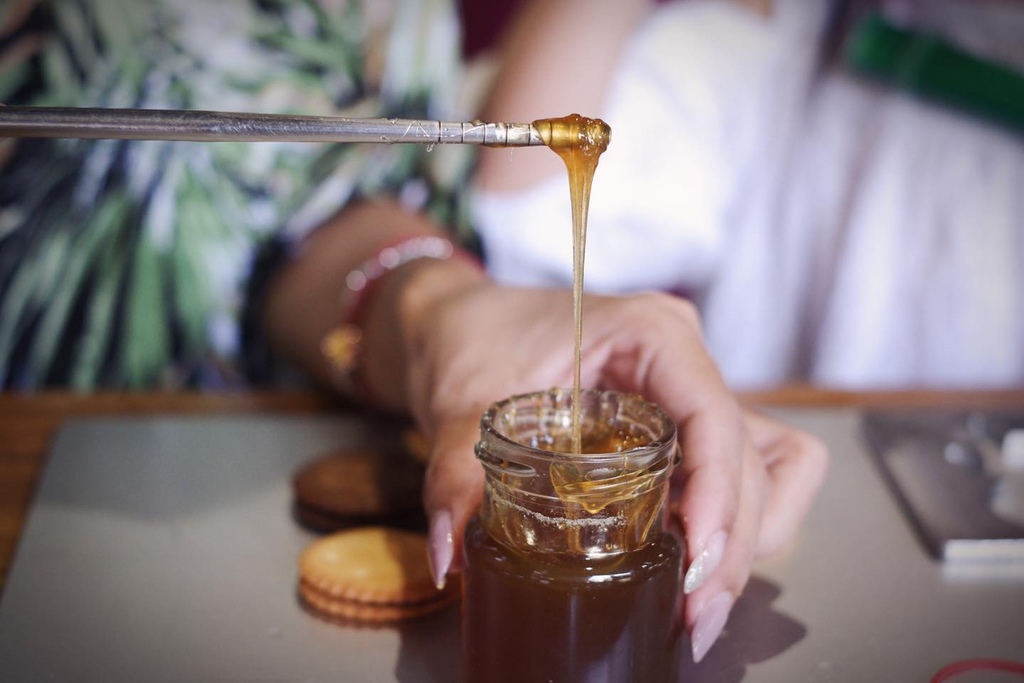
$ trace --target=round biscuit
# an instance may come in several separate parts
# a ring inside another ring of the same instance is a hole
[[[414,531],[427,531],[428,523],[424,510],[420,507],[395,514],[371,517],[349,516],[332,513],[295,501],[293,508],[293,517],[302,526],[317,533],[329,533],[366,525],[377,525]]]
[[[439,593],[430,572],[427,559],[427,539],[424,534],[376,526],[356,528],[335,533],[310,543],[299,559],[299,579],[327,596],[366,603],[390,603],[394,604],[420,602],[436,598]]]
[[[293,510],[293,516],[298,523],[306,528],[319,533],[329,533],[338,531],[358,525],[359,520],[355,518],[336,515],[319,510],[312,506],[296,501]]]
[[[363,603],[326,595],[307,583],[300,581],[299,588],[299,596],[302,603],[308,610],[319,616],[331,620],[383,623],[402,621],[421,617],[441,611],[455,602],[458,597],[458,593],[450,591],[438,593],[438,598],[419,603],[399,604]]]
[[[424,473],[423,466],[401,451],[369,448],[355,448],[328,454],[304,465],[293,477],[293,490],[298,503],[328,514],[346,517],[384,517],[408,512],[420,508]]]

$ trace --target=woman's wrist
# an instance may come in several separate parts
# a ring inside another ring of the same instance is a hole
[[[363,330],[368,308],[381,286],[390,278],[396,278],[403,267],[416,261],[444,260],[460,256],[459,248],[446,236],[418,231],[401,234],[380,245],[375,252],[346,274],[340,298],[341,312],[337,325],[326,333],[321,343],[321,350],[332,366],[332,381],[336,388],[344,394],[355,397],[365,402],[372,402],[372,395],[363,379],[362,358],[364,354]]]
[[[351,316],[352,298],[347,278],[354,272],[365,269],[367,263],[388,246],[415,235],[428,236],[437,240],[448,240],[447,234],[425,216],[405,210],[395,202],[375,201],[352,205],[306,237],[296,248],[294,257],[284,265],[268,286],[262,317],[268,339],[275,351],[297,363],[319,382],[336,387],[336,367],[324,353],[324,339]],[[380,313],[392,305],[391,292],[398,279],[389,276],[381,279],[371,296],[364,296],[359,325],[364,328],[386,318]],[[370,330],[363,347],[380,344],[382,339],[398,335],[397,316],[391,315],[385,330]],[[370,358],[379,358],[385,351],[395,353],[401,361],[401,349],[371,349]]]
[[[422,336],[428,328],[427,322],[437,315],[439,307],[471,289],[484,285],[488,280],[479,261],[458,249],[451,258],[439,259],[418,259],[402,265],[390,273],[370,300],[363,330],[364,346],[361,371],[367,389],[379,407],[404,411],[410,410],[408,397],[409,363],[415,361]]]

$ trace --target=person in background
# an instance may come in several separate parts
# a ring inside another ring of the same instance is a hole
[[[464,149],[419,146],[46,141],[4,141],[0,153],[0,384],[10,390],[237,386],[283,380],[280,360],[371,408],[411,414],[433,443],[424,502],[430,522],[430,563],[438,581],[458,569],[462,529],[480,502],[483,473],[472,455],[481,412],[492,402],[516,393],[572,383],[572,300],[564,286],[522,288],[497,282],[470,249],[467,195],[471,162]],[[9,104],[206,109],[443,119],[473,118],[456,105],[461,72],[454,8],[445,1],[381,3],[371,2],[128,1],[42,2],[19,0],[0,13],[0,100]],[[816,438],[742,408],[708,353],[696,306],[677,295],[652,292],[625,296],[587,295],[582,378],[586,386],[641,393],[667,410],[679,423],[683,457],[673,484],[681,490],[670,515],[685,537],[686,597],[679,613],[698,661],[714,643],[748,578],[753,558],[782,549],[796,533],[825,475],[826,451]],[[624,42],[616,17],[628,6],[630,26],[638,26],[647,12],[613,0],[594,0],[588,6],[605,19],[584,29],[610,49],[605,73]],[[522,115],[525,120],[598,106],[583,83],[561,112],[543,106]],[[522,155],[550,155],[544,150],[522,150]],[[550,230],[569,232],[568,220]]]

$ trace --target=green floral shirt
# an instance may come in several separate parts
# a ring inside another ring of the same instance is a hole
[[[0,386],[24,390],[46,386],[141,388],[233,384],[246,380],[240,359],[248,342],[242,315],[255,292],[254,267],[269,244],[292,243],[354,199],[387,193],[425,210],[448,226],[464,225],[461,189],[471,160],[465,147],[288,143],[211,143],[0,139]],[[447,0],[16,0],[0,5],[0,102],[23,105],[200,109],[374,117],[453,118],[459,72],[459,29],[452,3]]]

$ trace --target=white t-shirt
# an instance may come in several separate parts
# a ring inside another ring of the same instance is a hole
[[[819,65],[819,43],[826,3],[778,0],[772,17],[764,18],[727,2],[690,0],[661,6],[623,54],[601,115],[613,127],[612,143],[602,159],[594,181],[586,253],[587,290],[622,294],[649,289],[676,291],[692,298],[702,310],[707,345],[733,387],[755,388],[798,379],[845,388],[1019,386],[1024,380],[1024,137]],[[493,276],[504,283],[531,286],[571,283],[571,235],[567,181],[555,178],[520,193],[476,193],[475,215]],[[1015,21],[998,21],[1002,39],[987,43],[1000,58],[1024,65],[1024,4],[999,3],[964,14],[962,2],[933,2],[920,20],[933,30],[951,17],[968,45],[992,12],[1002,12]]]

